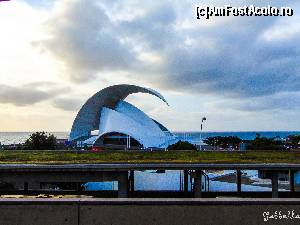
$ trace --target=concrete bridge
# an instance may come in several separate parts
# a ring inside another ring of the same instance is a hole
[[[241,193],[241,170],[260,170],[265,177],[272,179],[272,198],[278,198],[278,173],[289,171],[290,177],[290,191],[295,192],[294,179],[294,172],[300,170],[300,164],[211,164],[187,163],[106,163],[101,164],[63,164],[59,165],[39,164],[4,164],[0,165],[0,181],[14,184],[17,189],[26,191],[31,190],[39,190],[41,183],[70,182],[90,182],[113,181],[118,181],[118,197],[123,198],[128,197],[128,192],[134,190],[134,170],[184,170],[184,191],[188,192],[188,170],[192,170],[194,179],[193,196],[197,198],[202,196],[201,180],[202,176],[202,170],[236,170],[237,193]]]

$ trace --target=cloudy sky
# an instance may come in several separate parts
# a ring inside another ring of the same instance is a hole
[[[86,99],[99,90],[109,85],[125,83],[135,84],[156,89],[168,100],[170,107],[152,96],[141,94],[132,95],[127,100],[133,103],[173,131],[198,131],[202,116],[208,117],[204,129],[212,131],[289,130],[300,130],[300,3],[296,1],[259,1],[238,0],[234,1],[201,1],[219,6],[230,3],[234,5],[281,6],[291,6],[294,10],[294,17],[216,17],[209,20],[195,20],[194,7],[200,1],[184,0],[141,1],[135,0],[98,0],[13,0],[9,2],[0,2],[0,131],[69,131],[77,112]]]

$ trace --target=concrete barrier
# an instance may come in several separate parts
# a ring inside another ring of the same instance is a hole
[[[71,225],[78,224],[78,219],[79,211],[78,202],[74,201],[61,201],[46,199],[47,200],[41,199],[0,199],[0,225]]]
[[[0,199],[0,225],[62,225],[66,224],[83,225],[140,225],[157,225],[161,224],[172,225],[213,225],[217,224],[228,225],[293,224],[300,224],[300,199],[235,199],[231,198],[221,199],[93,199],[75,199]]]

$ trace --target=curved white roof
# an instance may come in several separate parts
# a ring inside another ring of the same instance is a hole
[[[170,136],[163,132],[155,122],[144,113],[140,110],[132,105],[124,101],[121,101],[116,108],[116,110],[114,110],[104,107],[101,113],[101,120],[99,128],[99,138],[105,134],[109,133],[116,132],[128,135],[134,138],[146,148],[153,147],[165,147],[164,145]]]
[[[109,108],[114,110],[119,102],[120,101],[125,99],[129,95],[135,93],[140,93],[138,92],[147,93],[153,95],[159,98],[168,104],[163,96],[157,92],[151,89],[137,86],[133,85],[122,84],[120,85],[116,85],[108,87],[100,91],[94,95],[90,98],[88,100],[82,107],[78,113],[73,123],[69,139],[72,141],[74,140],[83,139],[90,137],[91,131],[98,129],[101,118],[99,121],[103,107]]]
[[[145,148],[164,148],[174,141],[175,137],[162,125],[158,122],[152,119],[141,110],[124,100],[129,94],[142,92],[153,95],[159,98],[168,104],[163,96],[157,92],[149,88],[145,88],[133,85],[114,85],[106,88],[100,91],[90,98],[88,100],[82,107],[75,118],[70,135],[70,140],[73,141],[79,140],[85,143],[94,143],[105,134],[114,133],[119,133],[130,136],[140,143]],[[96,136],[91,136],[91,132],[95,130],[99,130],[98,135]]]

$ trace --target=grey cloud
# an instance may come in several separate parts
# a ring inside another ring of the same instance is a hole
[[[125,68],[129,69],[133,63],[138,63],[132,51],[126,44],[121,42],[122,37],[117,30],[111,30],[115,27],[102,8],[94,1],[77,1],[66,1],[59,4],[64,8],[63,12],[56,12],[53,18],[48,21],[44,26],[50,30],[52,38],[40,41],[39,45],[51,52],[54,56],[63,61],[66,67],[66,73],[73,82],[83,82],[92,79],[99,71],[108,69],[113,70],[120,70]]]
[[[83,103],[84,102],[80,99],[66,98],[56,98],[58,99],[54,99],[53,102],[54,107],[61,109],[65,111],[78,111]]]
[[[261,35],[267,30],[276,27],[280,20],[276,17],[253,18],[235,18],[216,26],[201,26],[180,30],[175,25],[177,21],[176,3],[169,2],[142,16],[138,17],[132,21],[127,21],[121,25],[123,29],[132,33],[131,37],[139,43],[143,43],[147,50],[156,52],[163,57],[165,63],[160,72],[161,76],[152,78],[146,75],[145,80],[150,80],[155,85],[174,90],[191,91],[198,93],[213,93],[224,96],[239,97],[249,97],[269,95],[284,91],[295,91],[300,90],[300,82],[292,82],[300,75],[298,62],[300,58],[299,39],[300,35],[296,36],[289,42],[270,42],[260,39]],[[193,45],[185,45],[184,41],[189,38],[193,40]],[[186,8],[182,0],[179,4]],[[272,4],[278,6],[282,5],[277,2]],[[154,68],[145,68],[145,70],[154,70]],[[186,3],[192,8],[193,4]],[[293,6],[299,8],[299,4]]]
[[[278,93],[274,95],[254,97],[249,98],[245,99],[244,98],[228,99],[221,101],[217,102],[215,105],[216,108],[224,108],[224,107],[238,110],[243,111],[251,112],[264,111],[269,111],[276,112],[280,111],[284,112],[291,111],[300,111],[300,92],[286,92],[284,93]]]
[[[151,49],[160,50],[171,43],[174,38],[176,39],[177,37],[174,32],[174,27],[177,16],[175,10],[169,2],[157,6],[148,11],[142,16],[138,16],[135,20],[131,21],[125,21],[119,25],[120,29],[132,39],[136,44],[140,44],[145,45]]]
[[[300,56],[300,32],[294,34],[281,39],[268,40],[263,38],[266,32],[281,29],[283,20],[288,24],[299,24],[296,14],[295,18],[281,17],[237,17],[222,21],[212,18],[212,24],[204,26],[194,18],[193,9],[196,3],[191,1],[167,1],[151,3],[147,2],[130,1],[130,4],[126,4],[122,1],[102,1],[100,5],[92,1],[69,1],[68,6],[63,12],[53,17],[46,26],[51,28],[52,39],[41,41],[40,44],[64,62],[72,81],[86,81],[105,70],[121,70],[131,74],[131,79],[142,80],[155,86],[172,90],[189,91],[197,94],[208,93],[238,99],[246,99],[261,98],[260,102],[267,102],[269,97],[284,92],[291,98],[295,92],[300,91],[300,68],[299,64]],[[162,65],[149,67],[146,63],[138,60],[138,52],[136,48],[143,52],[153,52],[159,55],[163,60]],[[292,5],[295,11],[300,8],[300,4],[293,1],[287,1],[283,4],[279,1],[246,1],[241,4],[248,4],[282,6]],[[114,13],[127,11],[133,11],[141,9],[144,11],[131,19],[113,18]],[[222,5],[232,3],[240,5],[240,1],[215,1],[216,5]],[[280,96],[269,105],[275,104],[280,101],[284,103],[284,97]],[[193,26],[181,27],[178,23],[186,21]],[[255,108],[261,108],[258,104]]]
[[[248,21],[249,24],[256,23],[256,27],[248,30],[250,32],[243,32],[243,26],[245,22],[236,23],[227,25],[227,32],[223,27],[205,29],[208,33],[198,30],[198,36],[195,35],[195,44],[189,47],[180,47],[168,49],[165,57],[167,64],[167,76],[165,76],[165,83],[170,84],[173,88],[192,89],[199,92],[211,92],[223,95],[226,94],[241,96],[259,96],[273,94],[277,92],[292,90],[299,90],[300,86],[299,82],[296,84],[288,81],[299,75],[299,71],[294,69],[298,67],[296,63],[300,58],[300,52],[294,49],[299,49],[299,42],[293,42],[286,45],[282,43],[273,43],[270,48],[270,44],[259,40],[259,35],[267,28],[266,24],[258,24],[256,20],[264,20],[264,18],[242,18],[241,21]],[[215,49],[206,48],[204,40],[210,39]],[[271,25],[275,22],[274,18],[271,22]]]
[[[36,83],[30,83],[25,85],[19,86],[12,86],[1,84],[0,85],[0,103],[7,103],[12,104],[16,106],[25,106],[30,105],[44,101],[48,100],[57,96],[62,93],[65,93],[69,89],[64,87],[59,87],[59,85],[55,85],[54,83],[38,82]]]

